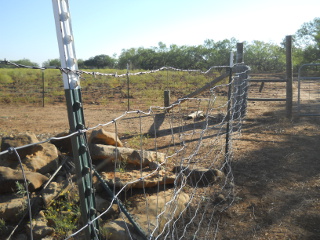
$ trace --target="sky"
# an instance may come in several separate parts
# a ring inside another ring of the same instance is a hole
[[[246,41],[251,42],[255,40],[278,44],[288,35],[293,35],[300,28],[303,23],[309,22],[320,15],[320,0],[270,0],[266,1],[256,0],[224,0],[220,1],[212,0],[113,0],[69,0],[69,4],[76,54],[77,58],[85,60],[100,54],[105,54],[111,56],[115,54],[119,56],[122,50],[141,47],[148,48],[158,46],[158,42],[163,42],[168,48],[171,44],[192,46],[196,45],[202,45],[207,38],[216,41],[235,38],[240,42]],[[0,60],[7,60],[12,61],[26,58],[41,65],[49,59],[59,58],[59,52],[52,4],[52,0],[0,0]]]

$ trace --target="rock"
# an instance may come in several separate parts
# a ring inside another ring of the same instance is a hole
[[[27,155],[23,160],[23,162],[30,171],[36,171],[42,174],[51,173],[53,173],[59,166],[59,160],[58,151],[54,144],[49,143],[45,143],[40,145],[44,146],[42,147],[44,148],[40,151],[39,151],[32,155]]]
[[[1,143],[1,151],[3,151],[7,150],[11,147],[15,148],[21,146],[32,144],[39,142],[39,141],[35,135],[36,134],[30,133],[26,133],[24,134],[20,134],[15,136],[3,137]],[[17,150],[18,154],[19,154],[21,159],[25,157],[28,155],[35,153],[37,151],[42,150],[42,146],[40,145],[32,145],[32,146],[20,149]],[[12,160],[16,161],[17,157],[15,153],[11,154],[5,154],[0,157],[3,159]],[[1,160],[0,163],[1,165]]]
[[[173,184],[176,178],[176,175],[170,172],[164,170],[156,171],[152,171],[147,169],[143,169],[143,171],[137,170],[133,170],[121,172],[102,172],[101,175],[106,182],[110,185],[122,188],[126,185],[126,188],[147,188],[154,187],[158,185]]]
[[[47,221],[43,212],[44,211],[40,211],[39,213],[32,222],[32,227],[33,239],[37,240],[38,239],[44,239],[46,236],[51,235],[55,232],[54,228],[46,226],[48,221]],[[27,223],[26,232],[30,234],[30,224],[28,224]]]
[[[135,150],[130,148],[120,147],[109,146],[100,144],[91,144],[90,149],[92,160],[99,160],[104,159],[106,165],[115,161],[115,160],[123,162],[125,164],[132,164],[140,167],[142,164],[142,167],[149,166],[151,162],[159,163],[163,163],[165,160],[165,154],[159,152],[147,151],[142,151],[142,153],[140,156],[140,151]],[[154,164],[150,167],[154,168]]]
[[[144,231],[145,233],[150,234],[156,229],[156,232],[161,232],[165,226],[165,224],[171,221],[173,223],[180,215],[184,211],[189,200],[188,194],[181,192],[177,194],[172,190],[168,190],[154,195],[148,196],[147,199],[136,201],[137,200],[132,198],[127,199],[135,204],[130,211],[139,225]],[[130,239],[127,231],[127,227],[129,228],[130,234],[134,234],[135,238],[132,239],[142,239],[134,229],[131,223],[125,218],[119,218],[114,221],[109,222],[103,226],[108,233],[110,233],[109,240],[124,239]]]
[[[56,182],[51,182],[48,186],[47,188],[42,191],[42,196],[45,207],[48,207],[52,201],[52,200],[58,196],[62,189],[62,187]]]
[[[110,145],[114,146],[123,147],[123,145],[119,138],[117,137],[115,133],[111,133],[104,130],[105,129],[100,129],[98,130],[93,130],[89,138],[89,144],[99,144]]]
[[[195,112],[194,112],[188,115],[187,118],[188,119],[204,119],[205,117],[203,113],[203,111],[197,111]]]
[[[106,239],[111,240],[117,240],[121,239],[122,240],[126,240],[139,239],[139,237],[137,235],[136,237],[132,236],[133,233],[134,234],[134,229],[132,225],[127,221],[122,220],[127,218],[124,218],[126,217],[119,219],[117,219],[115,220],[103,225],[102,227],[106,233]],[[126,231],[128,231],[127,228],[129,228],[130,234]]]
[[[21,171],[12,169],[7,167],[0,167],[0,193],[10,193],[16,191],[16,182],[22,183],[23,184],[24,183],[24,179]],[[28,190],[32,192],[40,188],[48,179],[47,177],[39,173],[27,171],[25,171],[26,178],[29,183],[28,188]]]
[[[10,239],[15,240],[28,240],[28,235],[26,234],[21,233],[16,235],[15,235]],[[46,239],[41,239],[44,240]]]
[[[110,206],[111,202],[98,195],[95,196],[96,204],[96,210],[101,213],[106,211]],[[112,207],[102,216],[107,219],[108,219],[114,216],[115,215],[119,215],[119,211],[118,206],[117,204],[112,204]]]
[[[173,171],[173,172],[177,173],[181,173],[182,172],[188,179],[188,183],[193,186],[195,185],[206,186],[219,181],[225,177],[223,176],[225,176],[223,172],[217,169],[198,168],[194,169],[189,169],[188,167],[180,166],[176,166]]]
[[[50,142],[56,146],[58,150],[64,153],[72,153],[72,144],[71,137],[69,137],[67,138],[60,139],[58,140],[52,139]],[[65,131],[67,132],[63,132],[56,135],[55,137],[59,138],[64,137],[70,134],[68,133],[70,132]]]
[[[26,204],[27,198],[14,195],[15,194],[1,194],[0,197],[0,219],[2,218],[3,219],[7,222],[13,223],[17,223],[21,218],[25,211],[27,206]]]
[[[59,161],[58,152],[57,148],[52,144],[48,143],[39,144],[31,147],[24,148],[18,151],[22,163],[25,170],[33,171],[37,171],[43,174],[49,173],[55,171],[59,165]],[[38,142],[34,134],[30,134],[25,136],[23,135],[18,135],[15,137],[5,139],[5,143],[4,141],[1,146],[5,145],[6,149],[8,146],[15,147],[21,144],[28,144]],[[16,170],[20,169],[20,163],[16,155],[14,154],[6,154],[2,157],[0,162],[0,166],[9,167]],[[29,142],[25,141],[29,138]]]

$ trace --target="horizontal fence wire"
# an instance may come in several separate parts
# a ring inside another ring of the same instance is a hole
[[[181,98],[172,105],[165,107],[157,106],[151,107],[146,111],[137,110],[125,111],[119,116],[104,123],[100,123],[95,126],[79,130],[62,137],[51,137],[45,140],[35,143],[7,149],[0,152],[0,156],[14,152],[21,149],[49,142],[67,139],[77,135],[82,135],[103,128],[113,128],[115,133],[120,134],[124,129],[118,127],[120,123],[134,120],[137,130],[133,134],[138,136],[137,152],[143,157],[144,152],[151,149],[157,154],[163,153],[165,156],[163,161],[158,163],[150,172],[144,174],[142,166],[137,169],[140,173],[139,177],[128,181],[116,188],[116,175],[121,179],[123,174],[115,169],[122,165],[120,156],[116,156],[114,163],[114,183],[111,187],[113,195],[109,205],[93,221],[100,219],[110,212],[114,202],[123,206],[121,198],[129,191],[134,191],[132,186],[146,182],[150,178],[158,175],[165,169],[175,166],[176,178],[173,183],[160,190],[158,184],[156,194],[159,213],[158,211],[155,216],[156,221],[149,219],[148,226],[143,226],[142,232],[146,233],[148,239],[182,239],[193,234],[194,238],[213,239],[218,235],[220,220],[218,212],[222,212],[234,202],[234,194],[233,183],[234,179],[231,167],[231,161],[233,153],[232,137],[235,133],[240,135],[243,115],[236,112],[241,110],[237,105],[243,105],[246,96],[246,92],[241,92],[241,96],[236,98],[232,96],[239,94],[236,89],[233,93],[228,93],[238,76],[250,70],[248,67],[244,72],[234,74],[230,82],[211,87],[205,97]],[[207,179],[206,173],[195,173],[198,168],[205,168],[209,170],[223,173],[223,180],[219,183]],[[147,218],[152,218],[150,204],[153,200],[148,200],[149,190],[144,184],[141,198],[145,200]],[[185,70],[166,67],[153,71],[135,73],[136,76],[166,70],[193,72],[193,70]],[[93,222],[88,222],[65,239],[77,237],[87,227]],[[190,111],[204,112],[191,121],[186,119]],[[180,198],[185,195],[189,199],[182,208],[178,203]],[[163,205],[159,204],[162,193],[167,195],[168,201]],[[30,67],[18,64],[12,64],[17,67],[45,70],[43,68]],[[128,234],[136,234],[124,220]],[[81,71],[76,74],[89,74],[97,76],[101,73],[92,73]],[[151,134],[149,143],[144,143],[146,134]],[[160,116],[164,128],[163,130],[157,121]],[[202,74],[206,74],[218,66],[204,72],[196,70]],[[142,129],[145,124],[150,124],[149,130]],[[113,74],[106,76],[118,77],[122,75]],[[64,72],[69,72],[69,70],[56,68]],[[119,207],[129,212],[131,211],[125,207]],[[203,187],[202,183],[206,182],[207,186]],[[226,135],[230,136],[226,143]],[[0,63],[11,64],[6,61]],[[129,74],[121,74],[126,77]],[[96,173],[100,170],[96,167]],[[115,147],[116,151],[121,148]],[[230,68],[228,65],[223,68]],[[61,164],[57,171],[61,168]]]

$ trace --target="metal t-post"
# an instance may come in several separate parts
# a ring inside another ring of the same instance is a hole
[[[92,166],[89,151],[88,153],[86,134],[82,131],[85,127],[85,124],[83,110],[79,77],[76,73],[78,67],[75,52],[69,9],[68,0],[52,0],[56,27],[57,37],[59,48],[61,64],[63,76],[63,80],[67,105],[69,124],[71,133],[76,132],[79,133],[72,136],[72,145],[74,161],[75,161],[77,182],[79,190],[82,221],[84,225],[88,224],[85,230],[86,239],[99,239],[98,226],[98,222],[92,220],[96,218],[95,199],[92,181]]]

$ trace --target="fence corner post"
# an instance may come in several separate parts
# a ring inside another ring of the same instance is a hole
[[[286,117],[291,120],[292,116],[293,94],[292,86],[293,84],[293,73],[292,54],[292,37],[293,36],[290,35],[286,36],[286,81],[287,79],[286,86]]]

